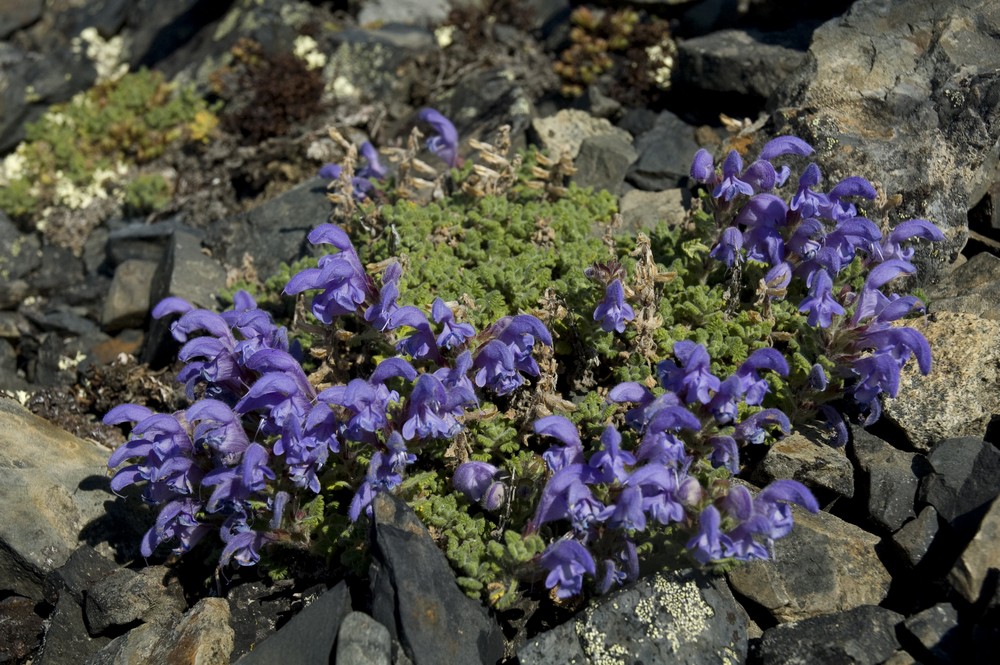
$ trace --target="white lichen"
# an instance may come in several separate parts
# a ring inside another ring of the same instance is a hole
[[[315,39],[307,35],[301,35],[295,38],[293,50],[294,55],[305,62],[307,69],[311,70],[323,68],[327,62],[327,56],[319,50],[319,46]]]
[[[128,72],[128,65],[125,55],[125,43],[123,37],[119,35],[107,40],[103,39],[95,27],[91,26],[83,29],[78,36],[71,40],[71,48],[74,53],[83,53],[93,62],[97,75],[97,81],[102,82],[110,80],[116,80]]]

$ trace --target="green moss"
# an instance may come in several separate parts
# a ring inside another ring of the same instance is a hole
[[[171,190],[170,186],[162,175],[154,173],[149,173],[138,175],[124,187],[123,204],[125,214],[133,216],[141,216],[155,211],[165,206],[169,202],[171,195]]]

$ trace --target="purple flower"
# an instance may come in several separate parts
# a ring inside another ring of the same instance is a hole
[[[432,307],[432,318],[437,323],[442,324],[442,330],[436,341],[439,348],[449,349],[461,346],[468,339],[475,335],[475,328],[469,323],[455,323],[453,311],[439,298],[435,298]]]
[[[194,441],[197,446],[214,451],[219,455],[223,464],[230,466],[236,465],[250,443],[242,424],[241,417],[228,405],[221,401],[210,399],[203,399],[192,405],[186,412],[185,417],[189,423],[198,423],[194,430]]]
[[[810,163],[800,176],[798,190],[792,198],[789,206],[791,210],[797,212],[805,219],[814,218],[820,216],[823,210],[827,209],[831,204],[829,197],[825,194],[814,192],[812,188],[819,184],[822,175],[816,163]]]
[[[734,475],[739,473],[739,456],[737,443],[732,437],[723,435],[718,435],[709,438],[708,442],[712,447],[712,453],[708,457],[714,468],[723,467],[727,468]]]
[[[722,535],[719,528],[721,519],[720,513],[715,506],[709,505],[702,512],[699,519],[699,530],[686,544],[687,549],[691,550],[694,558],[700,563],[704,564],[721,559],[723,555],[722,544]]]
[[[631,475],[625,480],[625,486],[638,488],[642,496],[642,508],[655,520],[662,525],[666,525],[683,521],[685,514],[684,508],[677,494],[679,488],[678,475],[676,470],[657,463],[651,462],[633,471]]]
[[[499,469],[490,463],[473,461],[460,464],[453,474],[452,485],[471,501],[477,502],[484,496],[496,477]]]
[[[612,528],[619,528],[629,531],[641,531],[645,529],[646,523],[646,518],[642,508],[643,499],[641,490],[637,487],[627,486],[620,493],[613,503],[607,506],[601,514],[601,518],[606,521],[607,525]]]
[[[818,512],[819,505],[812,493],[803,485],[797,481],[791,480],[775,480],[760,492],[754,500],[754,513],[763,516],[767,521],[767,529],[765,536],[770,540],[782,538],[790,532],[793,524],[792,512],[789,503],[796,503],[812,513]]]
[[[728,267],[740,262],[742,258],[743,236],[739,229],[734,226],[730,226],[723,231],[718,242],[712,250],[709,255],[713,258],[723,263]]]
[[[690,341],[681,341],[674,344],[673,351],[680,364],[666,360],[657,365],[663,387],[674,392],[689,404],[696,401],[707,405],[711,400],[711,392],[718,391],[721,381],[710,372],[710,358],[704,346]]]
[[[693,159],[690,174],[691,178],[696,181],[705,184],[713,184],[716,176],[712,156],[706,149],[699,149],[696,153]]]
[[[769,390],[769,383],[760,377],[758,373],[761,369],[773,371],[783,377],[787,377],[789,370],[787,362],[782,354],[776,350],[768,347],[755,350],[738,369],[735,375],[741,383],[741,387],[745,395],[745,402],[749,405],[760,405]]]
[[[592,455],[589,461],[590,467],[598,473],[597,480],[604,483],[623,482],[628,475],[624,467],[636,464],[636,457],[632,453],[620,450],[621,436],[614,426],[608,425],[601,435],[602,449]]]
[[[623,334],[625,327],[625,323],[635,318],[634,310],[624,299],[624,289],[620,280],[615,279],[608,285],[604,299],[600,302],[595,310],[593,317],[595,321],[599,321],[603,330],[607,332],[615,331]]]
[[[750,196],[754,194],[753,186],[739,178],[743,165],[742,157],[733,149],[727,156],[723,164],[722,180],[716,186],[713,192],[713,197],[720,198],[728,202],[740,194]]]
[[[374,299],[376,294],[372,281],[365,271],[346,233],[332,224],[324,224],[311,231],[308,237],[311,244],[331,244],[341,251],[336,254],[327,254],[319,259],[318,267],[306,269],[292,277],[284,289],[284,294],[293,295],[308,290],[322,290],[313,298],[311,310],[318,320],[329,325],[335,317],[355,311],[370,296]]]
[[[555,472],[571,464],[579,464],[583,462],[583,451],[581,442],[575,425],[565,417],[557,415],[551,415],[536,420],[533,425],[534,432],[541,436],[550,436],[562,442],[564,446],[552,446],[542,455],[551,471]]]
[[[536,529],[546,522],[570,518],[576,529],[584,532],[589,525],[588,519],[596,517],[593,509],[599,506],[587,484],[595,482],[596,478],[593,469],[583,464],[571,464],[557,471],[548,481],[539,500],[535,515],[530,524],[530,530]]]
[[[225,544],[220,558],[219,567],[224,567],[233,559],[239,566],[252,566],[259,562],[260,555],[260,548],[273,540],[268,535],[251,530],[244,520],[238,516],[220,529],[220,534]]]
[[[516,369],[514,354],[509,346],[498,340],[494,339],[479,348],[473,362],[473,368],[477,370],[474,380],[475,384],[480,387],[486,387],[499,395],[505,395],[511,393],[523,383],[524,379]]]
[[[881,260],[898,259],[908,261],[913,257],[915,250],[911,247],[903,248],[901,243],[912,238],[920,238],[930,241],[936,242],[944,239],[944,234],[933,224],[923,219],[913,219],[902,222],[895,227],[881,243],[877,250]]]
[[[592,576],[596,575],[596,566],[592,556],[588,550],[576,540],[570,539],[562,539],[547,548],[540,558],[538,563],[549,572],[545,584],[548,589],[556,588],[557,597],[565,599],[579,594],[582,590],[583,574],[588,574]]]
[[[440,380],[431,374],[421,374],[417,378],[412,392],[407,402],[407,418],[402,427],[403,439],[452,438],[462,427],[449,407],[447,390]]]
[[[459,141],[457,132],[451,121],[439,112],[430,108],[423,108],[418,115],[419,119],[432,127],[436,134],[428,139],[427,144],[428,149],[447,163],[453,169],[459,165],[458,148]]]
[[[842,315],[846,312],[841,305],[835,300],[832,294],[832,281],[829,274],[824,270],[818,270],[812,274],[808,283],[809,287],[809,296],[803,300],[799,307],[799,311],[804,313],[808,312],[807,323],[812,326],[817,326],[821,328],[828,328],[831,324],[833,315]]]
[[[402,268],[398,262],[393,262],[385,270],[382,277],[382,286],[379,293],[379,300],[366,310],[364,317],[372,326],[381,331],[389,329],[391,317],[399,308],[396,302],[399,294],[398,283],[402,274]]]
[[[192,498],[173,501],[165,505],[160,512],[153,527],[149,529],[143,537],[140,544],[140,552],[143,557],[150,558],[159,543],[175,539],[179,541],[175,554],[187,551],[197,543],[209,531],[208,527],[200,523],[196,518],[197,513],[201,510],[201,504]]]
[[[788,434],[791,430],[791,425],[786,415],[778,409],[765,409],[746,418],[737,425],[733,434],[735,439],[753,444],[762,444],[767,434],[765,427],[778,426],[783,433]]]

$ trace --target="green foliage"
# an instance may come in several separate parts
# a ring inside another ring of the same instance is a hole
[[[126,215],[135,216],[144,215],[156,211],[163,207],[169,202],[171,195],[170,186],[162,175],[154,173],[138,174],[134,179],[125,186],[123,196],[123,204]]]

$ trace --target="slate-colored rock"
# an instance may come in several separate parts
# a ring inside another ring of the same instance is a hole
[[[958,612],[953,606],[947,603],[940,603],[905,619],[902,624],[900,639],[922,662],[937,663],[941,665],[964,662],[960,656],[962,647],[959,631]]]
[[[630,141],[615,134],[604,134],[585,139],[581,144],[579,154],[574,164],[577,170],[572,179],[579,187],[590,187],[596,190],[606,190],[615,194],[620,190],[625,179],[625,173],[638,156]]]
[[[699,148],[694,137],[694,128],[669,111],[663,111],[657,117],[654,125],[650,130],[636,137],[634,146],[640,155],[627,175],[627,182],[642,190],[655,191],[686,186],[690,171],[691,159]]]
[[[831,184],[848,175],[861,175],[880,182],[889,195],[901,194],[903,203],[892,213],[893,220],[925,217],[944,229],[945,241],[917,250],[918,280],[932,284],[943,267],[955,259],[966,242],[967,212],[995,180],[996,146],[1000,133],[1000,115],[995,99],[1000,90],[1000,33],[995,28],[1000,10],[994,0],[958,0],[950,3],[931,0],[858,0],[842,17],[826,22],[814,32],[807,63],[773,97],[773,134],[796,134],[818,149],[813,157]]]
[[[643,578],[629,587],[596,599],[576,618],[530,640],[517,652],[521,665],[561,665],[565,663],[705,663],[744,662],[746,658],[748,618],[722,579],[710,577],[696,571],[688,570],[657,574]]]
[[[901,372],[898,398],[885,400],[884,413],[904,430],[913,445],[920,451],[928,451],[940,440],[952,437],[983,435],[993,414],[1000,413],[1000,322],[984,319],[971,314],[946,312],[938,312],[935,316],[906,320],[906,325],[922,333],[932,348],[933,368],[929,376],[923,376],[912,359]]]
[[[158,266],[155,262],[138,260],[128,260],[117,266],[102,312],[101,323],[106,332],[115,332],[127,328],[137,328],[142,326],[151,309],[150,296],[154,276]]]
[[[553,157],[557,157],[562,154],[567,154],[575,160],[583,143],[587,139],[608,134],[614,134],[624,140],[631,141],[631,134],[612,125],[607,119],[594,116],[584,111],[573,109],[564,109],[551,116],[533,119],[531,125],[533,139]]]
[[[111,498],[106,479],[108,451],[90,442],[82,440],[36,416],[14,401],[0,397],[0,548],[0,588],[41,600],[43,576],[65,563],[73,551],[83,542],[83,528],[105,515],[105,502]],[[90,482],[95,476],[100,482]]]
[[[939,529],[937,511],[931,506],[925,506],[916,518],[905,524],[893,535],[893,542],[910,566],[917,566],[927,553]]]
[[[951,272],[943,276],[940,282],[928,288],[928,294],[933,312],[945,311],[971,314],[994,321],[1000,321],[1000,291],[996,288],[1000,280],[1000,258],[989,252],[982,252],[975,255]]]
[[[98,652],[111,642],[112,637],[102,636],[91,637],[87,631],[82,605],[69,593],[60,595],[53,611],[49,617],[43,645],[40,654],[34,661],[34,665],[77,665]]]
[[[991,501],[1000,494],[1000,450],[976,437],[963,437],[945,440],[938,444],[927,458],[931,471],[921,482],[919,496],[922,501],[933,506],[941,517],[957,529],[965,531],[975,525],[986,511]]]
[[[503,656],[504,643],[500,628],[479,602],[465,595],[457,585],[454,574],[444,555],[434,542],[421,522],[404,502],[386,493],[379,493],[373,503],[373,563],[370,575],[372,594],[372,617],[387,627],[416,665],[429,665],[435,663],[494,663]]]
[[[444,22],[451,10],[451,5],[448,0],[371,0],[364,3],[358,15],[358,22],[362,25],[370,24],[399,23],[424,25],[430,27]]]
[[[173,665],[229,665],[233,644],[232,629],[228,626],[229,604],[224,598],[204,598],[182,616],[167,624],[150,623],[144,624],[115,639],[99,652],[85,661],[86,665],[124,665],[134,663],[169,663]],[[295,662],[285,658],[270,662]]]
[[[392,639],[387,628],[368,615],[361,612],[351,612],[342,621],[337,638],[335,662],[356,665],[392,665]]]
[[[906,521],[915,517],[914,503],[919,483],[918,475],[920,464],[917,455],[899,450],[859,427],[852,427],[851,452],[857,460],[862,474],[869,514],[875,522],[892,531],[899,529]]]
[[[275,632],[278,623],[294,613],[292,593],[293,581],[287,580],[272,585],[257,581],[242,583],[230,589],[227,594],[230,605],[230,625],[234,631],[234,644],[233,657],[238,658],[253,650],[257,644]]]
[[[848,499],[854,495],[854,478],[853,468],[845,453],[844,449],[831,447],[814,436],[798,432],[794,432],[771,445],[758,468],[754,481],[763,486],[776,479],[794,479],[813,489],[825,490]]]
[[[32,24],[40,18],[45,4],[44,0],[0,0],[0,40],[5,40],[14,32]]]
[[[970,603],[975,603],[985,594],[989,593],[993,590],[987,587],[987,578],[994,577],[992,585],[997,586],[997,576],[1000,569],[1000,499],[994,499],[971,542],[968,544],[951,571],[948,578],[953,588]]]
[[[111,266],[116,266],[128,260],[136,260],[160,262],[170,246],[174,232],[179,230],[194,233],[194,230],[184,228],[179,217],[149,224],[133,221],[109,222],[106,243],[104,247],[106,257]]]
[[[633,189],[622,195],[619,201],[619,210],[623,219],[623,224],[619,232],[634,233],[638,231],[648,232],[662,222],[672,227],[682,225],[687,218],[691,192],[685,189],[675,188],[657,192],[649,192]]]
[[[22,233],[4,212],[0,210],[0,278],[0,302],[6,300],[4,293],[8,288],[4,283],[24,278],[40,266],[42,257],[40,240],[34,233]]]
[[[81,605],[84,601],[84,592],[97,582],[107,577],[118,570],[118,566],[110,559],[102,555],[89,545],[82,545],[73,551],[65,563],[48,574],[44,580],[43,589],[45,598],[50,604],[55,604],[60,596],[68,595]]]
[[[139,621],[164,624],[172,622],[183,613],[187,606],[178,583],[165,583],[164,579],[168,574],[168,570],[161,566],[150,566],[136,572],[127,568],[121,568],[94,584],[86,591],[84,609],[90,635],[97,635],[112,627],[123,626]]]
[[[732,29],[722,30],[698,37],[679,41],[674,83],[676,87],[765,98],[770,97],[788,76],[801,67],[806,57],[805,49],[808,45],[808,31],[797,29],[783,33],[765,33]]]
[[[343,620],[351,611],[351,602],[346,583],[341,582],[306,606],[278,631],[258,644],[237,662],[241,665],[269,665],[274,662],[286,665],[310,665],[329,662],[336,642],[338,629]]]
[[[44,620],[34,612],[35,603],[31,599],[21,596],[10,596],[0,601],[0,663],[19,662],[37,649],[44,629]]]
[[[800,663],[830,663],[864,665],[877,665],[893,655],[900,645],[896,637],[896,625],[905,618],[896,612],[873,605],[864,605],[845,611],[780,625],[765,631],[761,639],[759,654],[759,665],[796,665]]]
[[[738,567],[727,575],[734,591],[758,604],[780,622],[788,622],[880,603],[888,593],[890,576],[874,550],[879,538],[828,513],[820,512],[814,515],[794,506],[793,511],[795,525],[790,534],[774,543],[772,560],[751,562]]]

